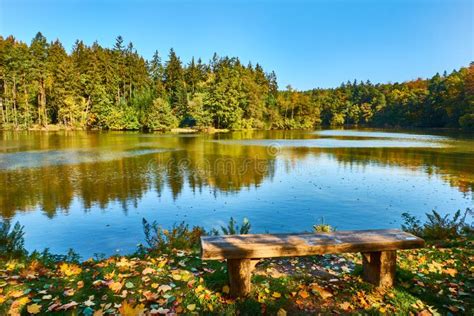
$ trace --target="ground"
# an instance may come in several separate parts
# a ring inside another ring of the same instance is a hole
[[[361,259],[359,254],[350,254],[264,260],[258,264],[252,278],[253,291],[247,299],[235,300],[229,297],[225,263],[217,261],[201,261],[197,252],[175,250],[168,253],[142,253],[135,256],[120,256],[103,259],[91,259],[80,263],[44,259],[10,260],[0,260],[0,314],[50,314],[95,315],[121,314],[126,315],[153,314],[229,314],[253,315],[264,314],[272,315],[337,314],[398,314],[402,315],[461,314],[472,315],[474,303],[474,249],[472,240],[459,239],[447,247],[430,246],[425,249],[398,251],[397,286],[391,289],[377,289],[361,280]]]

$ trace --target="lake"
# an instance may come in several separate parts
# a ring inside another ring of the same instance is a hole
[[[434,208],[443,214],[473,206],[474,178],[474,135],[451,132],[429,132],[363,130],[279,131],[249,131],[218,134],[150,134],[134,132],[0,132],[0,217],[24,224],[27,250],[50,248],[53,253],[64,253],[71,247],[86,259],[95,253],[110,254],[134,252],[138,243],[143,242],[142,218],[160,223],[165,228],[182,221],[210,229],[224,225],[232,215],[240,223],[245,216],[250,220],[253,232],[294,232],[307,231],[323,220],[339,229],[400,228],[402,212],[408,212],[421,217]]]

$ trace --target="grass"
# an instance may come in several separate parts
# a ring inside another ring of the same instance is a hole
[[[261,260],[252,276],[252,291],[247,299],[237,299],[230,298],[225,261],[201,261],[198,248],[179,239],[196,238],[197,228],[188,229],[182,224],[168,231],[151,224],[148,228],[148,236],[152,245],[159,248],[142,248],[135,255],[91,259],[81,262],[73,252],[65,256],[55,256],[47,252],[14,258],[3,256],[0,260],[0,315],[56,314],[61,315],[115,315],[163,314],[270,315],[348,314],[389,315],[473,314],[474,269],[473,265],[474,251],[472,234],[456,236],[447,243],[429,243],[425,249],[398,251],[397,284],[393,289],[377,289],[361,280],[361,258],[359,254],[330,255],[295,258],[278,258]],[[173,243],[173,247],[163,248],[167,241]],[[182,245],[185,249],[177,249],[176,245]]]

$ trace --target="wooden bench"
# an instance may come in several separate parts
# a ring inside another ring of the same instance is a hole
[[[201,256],[203,260],[218,260],[227,259],[227,263],[231,295],[239,297],[247,295],[250,291],[251,285],[251,273],[258,259],[278,257],[286,257],[358,252],[362,252],[363,264],[363,279],[377,286],[392,286],[394,282],[396,263],[396,250],[419,248],[424,247],[424,240],[413,235],[396,229],[383,230],[340,231],[328,233],[271,234],[258,234],[213,236],[201,237]]]

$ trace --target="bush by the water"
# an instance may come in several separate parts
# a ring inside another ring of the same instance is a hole
[[[416,217],[407,213],[403,213],[402,216],[404,220],[402,227],[403,230],[428,240],[439,241],[453,239],[458,237],[463,234],[472,234],[473,229],[472,224],[468,224],[466,221],[469,215],[471,218],[474,213],[471,209],[467,208],[463,213],[459,210],[454,213],[452,220],[449,214],[442,216],[436,211],[432,209],[432,213],[426,213],[427,220],[423,223]]]
[[[230,235],[245,234],[249,234],[251,228],[251,224],[247,218],[243,218],[243,222],[239,229],[239,227],[233,217],[231,217],[227,225],[228,226],[221,226],[221,230],[224,235]],[[215,230],[213,230],[213,234],[216,235],[219,233]]]
[[[24,256],[28,253],[27,252],[24,247],[24,236],[23,225],[22,227],[18,221],[12,228],[9,220],[0,221],[0,257],[12,258],[16,258]]]
[[[326,232],[332,232],[336,231],[336,228],[324,222],[324,218],[322,216],[320,224],[313,225],[313,231],[317,233]]]
[[[150,249],[166,252],[175,249],[183,249],[187,250],[195,248],[199,245],[200,237],[205,234],[205,230],[201,227],[195,225],[191,230],[188,225],[183,222],[177,225],[175,223],[170,230],[164,229],[155,221],[149,223],[144,217],[142,221],[146,241]]]

